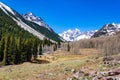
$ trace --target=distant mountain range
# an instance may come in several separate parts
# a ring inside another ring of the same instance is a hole
[[[92,37],[90,36],[93,36],[96,31],[97,30],[93,31],[81,32],[80,30],[76,28],[77,29],[72,30],[70,29],[66,31],[64,31],[64,32],[59,34],[62,38],[63,36],[63,40],[64,39],[67,41],[77,41],[81,39],[88,39]]]
[[[113,23],[111,24],[105,24],[101,29],[97,30],[90,31],[84,32],[82,32],[78,29],[77,28],[73,30],[69,29],[70,30],[64,31],[64,32],[59,34],[62,38],[63,36],[63,40],[64,39],[67,41],[77,41],[83,39],[88,39],[94,37],[110,36],[116,35],[120,30],[120,24],[117,24]]]
[[[20,14],[16,11],[6,5],[1,2],[0,3],[0,12],[2,15],[0,16],[4,16],[3,15],[7,17],[10,17],[12,21],[17,22],[14,24],[18,23],[16,24],[21,28],[22,28],[30,33],[31,33],[35,36],[36,36],[41,40],[45,39],[43,38],[48,38],[49,39],[53,42],[60,41],[62,41],[60,36],[53,31],[54,30],[50,28],[49,25],[48,25],[44,22],[42,18],[39,17],[34,15],[30,12],[31,13],[20,15],[22,14]],[[2,14],[3,13],[5,14]]]

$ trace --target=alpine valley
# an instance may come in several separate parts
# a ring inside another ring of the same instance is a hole
[[[66,0],[37,0],[24,1],[20,0],[16,0],[16,2],[13,0],[0,0],[5,3],[0,2],[0,80],[120,80],[120,26],[119,22],[120,12],[119,10],[120,6],[120,0],[109,1],[105,0]],[[40,17],[34,14],[46,16],[47,21],[50,21],[51,25],[54,27],[55,31]],[[62,32],[63,33],[58,34],[55,32],[58,31],[60,32],[65,29],[68,28],[68,30]],[[12,5],[17,11],[4,4]],[[80,27],[74,28],[68,26],[75,26],[84,25]],[[97,25],[103,25],[98,29]],[[19,14],[23,12],[24,9],[25,14]],[[41,13],[37,12],[41,10]],[[84,28],[85,31],[81,30]],[[30,13],[29,11],[30,8]]]

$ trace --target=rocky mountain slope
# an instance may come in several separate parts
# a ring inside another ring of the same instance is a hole
[[[49,25],[44,22],[43,19],[37,16],[36,16],[31,12],[30,12],[26,14],[22,14],[22,15],[26,20],[31,21],[37,24],[46,28],[51,31],[53,31],[49,26]]]
[[[120,31],[120,24],[111,23],[113,24],[108,24],[104,25],[101,29],[96,32],[95,33],[93,36],[94,37],[106,36],[110,36],[114,35],[118,32]]]

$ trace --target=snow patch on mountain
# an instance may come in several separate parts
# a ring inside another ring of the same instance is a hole
[[[1,2],[0,3],[0,8],[1,8],[3,9],[1,10],[6,9],[5,12],[7,10],[8,11],[14,15],[15,15],[14,11],[9,7]]]
[[[67,41],[77,41],[81,39],[85,39],[92,38],[90,37],[94,35],[93,34],[98,30],[92,31],[82,32],[78,29],[76,28],[72,30],[70,28],[69,30],[62,32],[64,33],[59,34],[61,37]]]
[[[37,36],[39,39],[43,40],[45,36],[44,36],[26,24],[20,18],[17,18],[18,20],[16,20],[14,17],[13,20],[16,21],[19,26],[21,26],[21,28],[22,28],[33,34],[34,36]],[[18,20],[20,20],[18,21]]]
[[[120,31],[120,24],[113,23],[111,24],[107,24],[105,25],[92,36],[94,37],[107,36],[112,36],[116,34],[116,33]]]
[[[46,24],[43,20],[43,19],[37,16],[35,16],[32,12],[28,12],[30,13],[24,14],[21,16],[25,17],[23,18],[27,20],[35,23],[46,28],[51,31],[53,30],[49,27],[50,26]]]

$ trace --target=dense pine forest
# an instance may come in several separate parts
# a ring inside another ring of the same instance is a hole
[[[45,39],[42,41],[40,40],[36,37],[31,34],[27,31],[26,31],[18,26],[17,23],[12,20],[11,19],[10,17],[3,13],[3,10],[2,12],[0,8],[0,22],[1,20],[0,25],[0,59],[1,65],[17,64],[23,63],[23,62],[27,61],[31,61],[32,56],[34,56],[36,58],[38,50],[38,46],[39,48],[39,54],[42,54],[42,45],[49,44],[50,46],[51,42],[49,40]]]

